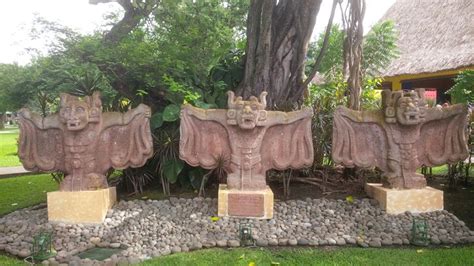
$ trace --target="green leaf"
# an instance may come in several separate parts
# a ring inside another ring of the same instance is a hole
[[[180,108],[178,105],[174,104],[169,104],[171,105],[166,106],[163,112],[163,120],[168,122],[172,122],[177,120],[179,117],[180,112]]]
[[[151,128],[154,129],[161,127],[163,123],[163,113],[160,112],[156,112],[158,113],[153,114],[150,120]]]
[[[188,175],[191,184],[194,189],[199,189],[204,175],[205,173],[203,169],[201,168],[195,168],[190,171],[189,171]]]
[[[195,106],[203,109],[207,109],[211,108],[211,105],[203,102],[204,101],[198,100],[195,101]]]
[[[350,195],[346,197],[346,202],[351,203],[351,204],[354,203],[354,199],[352,195]]]
[[[182,170],[184,166],[184,163],[180,160],[169,160],[164,162],[163,169],[163,173],[170,183],[175,183],[177,180],[179,174]]]

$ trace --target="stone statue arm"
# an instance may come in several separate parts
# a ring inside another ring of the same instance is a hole
[[[353,110],[343,106],[338,106],[335,112],[336,112],[342,117],[343,117],[347,118],[353,122],[364,123],[375,123],[382,124],[384,120],[383,113],[380,111],[359,111]]]
[[[118,126],[127,125],[131,123],[135,118],[141,115],[145,115],[145,118],[150,118],[151,116],[151,109],[147,105],[141,104],[135,108],[128,111],[124,113],[116,112],[106,112],[102,114],[103,118],[103,129],[106,129],[113,126]]]
[[[200,120],[210,121],[214,121],[218,122],[223,125],[227,125],[227,119],[226,112],[225,110],[215,109],[204,109],[192,106],[193,105],[188,104],[184,104],[182,107],[182,112],[186,112],[187,114],[197,118]]]
[[[183,105],[181,110],[179,156],[183,160],[192,166],[199,166],[208,169],[213,169],[219,166],[219,162],[224,162],[224,168],[229,170],[231,155],[231,146],[229,134],[229,127],[226,127],[226,111],[214,112],[218,110],[211,110],[211,111],[193,107],[189,105]],[[209,120],[209,117],[214,118]]]
[[[434,166],[448,163],[451,164],[465,159],[469,155],[467,130],[468,118],[468,111],[465,105],[458,104],[449,107],[445,107],[441,109],[431,108],[426,111],[425,117],[425,121],[421,127],[420,132],[420,137],[415,144],[417,150],[419,163],[428,166]]]
[[[385,172],[388,169],[387,160],[389,148],[389,139],[387,135],[382,112],[362,112],[351,110],[345,107],[340,106],[335,111],[333,117],[332,157],[334,161],[347,167],[352,167],[356,166],[363,167],[377,167]]]
[[[314,159],[313,139],[311,127],[311,112],[302,112],[307,110],[301,110],[303,111],[293,112],[289,115],[290,117],[287,121],[281,122],[268,128],[263,138],[260,150],[264,172],[269,169],[285,170],[286,169],[297,169],[312,166]]]
[[[30,110],[26,108],[22,108],[19,112],[19,116],[23,119],[27,120],[34,124],[37,128],[44,130],[49,129],[61,129],[62,125],[59,120],[59,116],[58,114],[54,114],[44,117],[36,113],[31,112]]]
[[[101,172],[105,173],[110,167],[117,169],[124,169],[130,167],[134,168],[143,166],[153,154],[153,141],[150,126],[150,108],[144,104],[140,104],[139,106],[124,113],[113,112],[107,113],[103,113],[103,127],[100,136],[100,140],[96,150],[100,152],[100,156],[97,156],[97,164]]]
[[[311,108],[304,108],[301,110],[289,112],[271,111],[267,112],[267,116],[265,122],[264,120],[263,125],[270,126],[270,127],[279,124],[290,124],[302,119],[313,116],[313,112]]]
[[[25,169],[32,171],[66,171],[64,159],[63,130],[57,114],[44,117],[31,112],[27,109],[23,109],[19,111],[19,126],[20,132],[18,144],[18,156]]]
[[[427,109],[425,116],[425,120],[426,122],[435,120],[439,120],[455,116],[460,114],[467,113],[467,106],[463,104],[458,104],[447,107],[439,108],[431,108]]]

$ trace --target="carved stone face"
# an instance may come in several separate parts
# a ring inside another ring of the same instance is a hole
[[[60,109],[60,114],[68,130],[77,131],[81,130],[85,128],[89,122],[89,108],[86,103],[81,101],[74,100],[67,102],[66,106],[62,106]]]
[[[61,98],[59,114],[60,116],[60,121],[65,124],[67,129],[71,131],[79,131],[85,128],[90,123],[98,123],[101,119],[101,111],[102,107],[100,99],[100,93],[96,92],[91,96],[87,96],[82,100],[79,98],[71,95],[65,94],[61,94],[60,98]]]
[[[264,110],[266,105],[265,96],[266,98],[266,92],[262,92],[260,96],[260,101],[254,96],[250,97],[249,101],[245,101],[240,97],[235,98],[233,92],[228,92],[228,100],[227,123],[230,125],[238,125],[242,129],[246,130],[250,130],[261,124],[258,122],[262,122],[266,120],[266,111]]]
[[[424,122],[426,107],[424,96],[424,89],[419,88],[412,91],[398,91],[382,90],[382,106],[384,111],[385,121],[388,123],[398,123],[402,125],[416,125],[420,123]]]
[[[412,91],[411,92],[407,92],[402,95],[398,100],[397,104],[396,113],[397,120],[400,124],[405,125],[415,125],[420,123],[424,121],[424,106],[421,106],[421,100],[416,92]]]
[[[241,101],[237,104],[236,113],[236,118],[238,126],[243,129],[253,129],[257,124],[257,122],[259,118],[259,109],[256,103],[253,103],[249,101]]]

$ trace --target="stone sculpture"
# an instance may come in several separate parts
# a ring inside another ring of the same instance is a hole
[[[415,173],[418,168],[424,165],[429,167],[448,163],[453,163],[465,159],[468,155],[466,137],[467,115],[467,107],[460,104],[442,108],[427,108],[424,96],[424,89],[417,89],[409,92],[383,90],[382,95],[382,110],[376,111],[356,111],[340,106],[334,114],[332,156],[334,161],[349,167],[357,166],[362,167],[377,167],[383,171],[383,186],[388,188],[403,189],[420,189],[426,187],[426,181],[423,175]]]
[[[95,92],[92,96],[87,96],[82,100],[78,97],[67,94],[60,94],[60,108],[59,113],[43,117],[24,108],[19,112],[20,136],[18,153],[21,161],[26,169],[34,171],[63,171],[66,175],[60,186],[60,191],[78,191],[103,189],[108,187],[105,174],[110,168],[121,169],[143,166],[148,158],[153,155],[153,146],[149,123],[150,110],[148,106],[141,104],[136,108],[125,113],[111,112],[102,113],[102,105],[99,92]]]
[[[290,112],[266,111],[266,92],[262,92],[259,98],[253,96],[247,101],[235,96],[233,92],[228,91],[228,110],[222,109],[206,109],[197,108],[187,104],[182,107],[180,133],[180,158],[193,166],[200,166],[207,169],[216,168],[221,160],[228,172],[227,185],[228,189],[251,190],[259,190],[267,188],[265,177],[266,171],[270,169],[284,170],[290,168],[294,169],[309,166],[313,163],[313,152],[311,126],[312,111],[308,109]]]

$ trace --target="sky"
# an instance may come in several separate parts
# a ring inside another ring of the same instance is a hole
[[[100,26],[104,24],[104,16],[112,11],[122,10],[118,3],[110,3],[94,5],[89,4],[89,0],[14,0],[12,1],[4,1],[0,10],[0,63],[12,63],[16,62],[22,65],[26,64],[31,61],[31,56],[26,50],[26,48],[36,48],[44,51],[48,40],[45,38],[38,40],[31,40],[30,33],[35,16],[39,16],[51,21],[67,26],[84,34],[91,33]],[[364,22],[364,30],[365,32],[381,18],[386,11],[396,0],[366,0],[367,7]],[[317,36],[319,32],[323,32],[327,23],[332,5],[332,1],[328,0],[324,0],[317,18],[316,25],[313,36]],[[337,9],[334,23],[341,24],[339,11]]]
[[[363,23],[364,33],[367,33],[373,25],[377,23],[377,22],[395,2],[395,0],[365,0],[366,4],[366,9]],[[313,31],[313,37],[319,35],[319,33],[324,32],[326,26],[329,18],[332,6],[333,1],[329,0],[323,0],[318,16],[317,15],[316,25]],[[338,24],[342,26],[341,16],[339,7],[337,6],[333,23]]]

